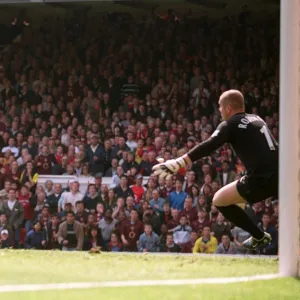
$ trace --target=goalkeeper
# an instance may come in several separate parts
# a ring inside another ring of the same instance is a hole
[[[235,225],[250,233],[252,236],[243,243],[244,247],[253,250],[263,245],[268,245],[271,241],[271,236],[257,227],[246,213],[238,204],[250,203],[251,205],[270,197],[277,197],[278,193],[278,144],[270,132],[266,124],[259,116],[245,113],[244,97],[238,90],[229,90],[221,95],[219,102],[219,109],[223,120],[209,139],[196,146],[186,154],[181,157],[157,164],[153,168],[154,174],[160,177],[166,177],[167,175],[176,173],[179,169],[191,164],[201,158],[209,155],[220,147],[225,143],[230,143],[236,154],[244,164],[247,170],[247,174],[240,179],[225,186],[215,193],[213,203],[224,216]]]

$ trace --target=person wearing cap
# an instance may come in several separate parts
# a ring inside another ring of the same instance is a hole
[[[10,246],[9,237],[9,233],[7,229],[3,229],[2,231],[1,229],[0,236],[0,249],[2,249],[9,248]]]
[[[4,213],[0,212],[0,232],[5,229],[6,230],[8,231],[9,241],[8,241],[11,247],[14,244],[13,239],[12,231],[8,224],[7,216]]]

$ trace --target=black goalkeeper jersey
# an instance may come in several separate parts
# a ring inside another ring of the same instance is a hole
[[[227,121],[222,121],[209,139],[194,147],[188,154],[191,160],[195,161],[203,157],[206,157],[226,143],[229,143],[235,153],[241,160],[244,164],[248,172],[255,174],[278,172],[278,143],[272,135],[266,124],[259,116],[253,114],[239,113],[229,118]]]

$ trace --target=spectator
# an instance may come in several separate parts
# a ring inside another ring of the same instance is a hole
[[[19,150],[16,146],[15,143],[15,139],[11,137],[12,138],[9,138],[8,142],[8,146],[2,148],[2,153],[7,153],[5,152],[9,151],[13,154],[14,154],[15,157],[18,157],[19,155]]]
[[[52,215],[51,220],[47,225],[47,231],[46,229],[48,245],[47,246],[48,249],[59,249],[59,245],[57,239],[57,235],[59,228],[59,219],[57,215]]]
[[[115,193],[117,197],[121,197],[125,199],[126,198],[129,196],[134,196],[134,195],[131,189],[128,185],[128,181],[127,176],[123,175],[122,174],[120,181],[120,185],[115,188]]]
[[[31,194],[28,189],[27,186],[22,186],[21,189],[20,193],[18,193],[18,201],[22,204],[24,212],[24,220],[23,220],[26,232],[27,233],[31,230],[33,223],[32,225],[32,221],[34,218],[34,205],[32,202]]]
[[[213,253],[215,252],[218,245],[218,243],[217,239],[213,236],[211,235],[210,228],[208,227],[204,227],[203,232],[203,236],[201,237],[197,240],[193,249],[193,253],[207,253],[205,254]]]
[[[196,175],[194,171],[191,170],[187,172],[187,179],[184,185],[184,190],[188,195],[192,195],[192,191],[193,187],[197,186],[195,185],[196,179]]]
[[[104,204],[107,210],[109,207],[110,209],[114,209],[117,204],[117,198],[115,194],[115,191],[112,189],[111,188],[108,192],[108,196],[106,200],[105,198],[105,202]]]
[[[223,234],[221,238],[221,242],[218,246],[215,252],[217,254],[237,254],[237,249],[236,245],[232,242],[231,243],[230,238],[227,234]]]
[[[165,202],[163,206],[163,211],[159,213],[161,223],[165,224],[169,224],[168,223],[172,218],[171,210],[170,208],[170,204],[169,202]]]
[[[88,239],[84,244],[83,250],[88,250],[95,249],[99,248],[102,249],[104,248],[104,244],[102,236],[101,231],[99,228],[95,227],[89,229],[88,238]]]
[[[141,201],[145,191],[145,189],[142,184],[143,184],[143,176],[141,174],[137,174],[136,177],[135,184],[130,187],[134,195],[135,203],[136,204],[140,204]]]
[[[127,135],[127,140],[126,145],[129,147],[130,151],[135,151],[137,147],[137,144],[134,139],[134,134],[132,132],[128,132]]]
[[[117,220],[112,218],[112,213],[111,209],[107,209],[105,213],[104,218],[99,221],[98,226],[101,231],[105,247],[110,241],[111,237],[111,235],[115,227],[117,223]]]
[[[83,224],[86,224],[87,222],[88,217],[89,213],[84,209],[84,205],[83,201],[77,201],[75,205],[76,211],[75,216],[75,220]]]
[[[120,184],[121,178],[124,174],[124,171],[122,166],[117,166],[116,171],[116,175],[115,173],[112,177],[112,185],[111,183],[110,188],[115,188],[119,186]]]
[[[3,207],[4,203],[8,201],[8,194],[11,187],[11,181],[7,180],[5,180],[4,185],[4,189],[0,190],[0,213],[3,209]]]
[[[180,247],[176,244],[174,242],[173,233],[168,233],[166,239],[166,243],[160,246],[160,252],[178,253],[180,252]]]
[[[72,204],[70,203],[65,203],[64,208],[64,210],[58,213],[58,216],[61,222],[67,221],[66,220],[66,219],[68,212],[72,210]]]
[[[193,229],[193,230],[197,232],[199,236],[201,236],[204,228],[207,227],[211,228],[211,222],[206,218],[207,214],[205,210],[205,209],[201,208],[203,209],[199,209],[198,214],[198,219],[191,224]]]
[[[190,234],[192,230],[192,229],[188,224],[188,220],[186,216],[184,215],[183,214],[180,218],[179,225],[169,231],[173,232],[174,242],[180,246],[180,247],[190,241]]]
[[[128,196],[126,199],[125,214],[129,216],[133,208],[134,209],[135,209],[134,202],[134,198],[132,196]]]
[[[37,195],[36,204],[34,210],[34,214],[35,218],[37,218],[41,212],[44,206],[45,206],[46,196],[44,192],[45,191],[40,191],[42,192],[38,192]],[[33,202],[34,204],[34,201]]]
[[[152,198],[149,203],[153,210],[157,213],[159,213],[163,211],[163,209],[165,201],[164,199],[159,197],[159,193],[157,189],[154,189],[152,192]]]
[[[223,186],[228,184],[234,181],[235,179],[236,173],[232,171],[230,171],[230,165],[228,161],[224,160],[222,164],[222,170],[218,173],[217,177],[217,181],[220,186]]]
[[[121,242],[120,242],[118,237],[117,234],[113,233],[111,235],[111,239],[108,246],[108,251],[113,252],[121,252],[123,247]]]
[[[81,251],[83,247],[84,238],[84,234],[82,225],[77,221],[75,219],[75,215],[73,211],[69,211],[67,214],[67,220],[60,224],[58,233],[57,234],[57,239],[58,243],[62,246],[62,250],[65,251]]]
[[[179,213],[179,217],[183,216],[184,214],[187,218],[188,222],[188,224],[192,225],[193,222],[197,220],[197,210],[194,206],[193,208],[193,201],[192,197],[188,196],[185,199],[184,205],[184,209]]]
[[[179,211],[183,210],[184,206],[184,202],[187,195],[187,193],[183,191],[182,190],[182,183],[180,180],[176,180],[175,185],[175,191],[170,193],[169,197],[170,205],[171,203],[171,208],[176,209],[180,210]]]
[[[19,180],[22,185],[26,185],[28,188],[32,190],[36,186],[38,179],[38,174],[35,169],[33,163],[30,161],[28,161],[25,168],[21,174],[20,176],[20,180]]]
[[[211,207],[211,209],[209,213],[209,219],[211,223],[211,224],[215,223],[219,214],[219,212],[217,208],[212,204]]]
[[[97,173],[101,173],[101,175],[104,174],[104,150],[102,146],[101,146],[99,142],[99,138],[97,135],[93,134],[91,137],[91,144],[87,147],[85,158],[89,165],[89,170],[92,175],[94,175]]]
[[[249,251],[243,247],[243,242],[250,237],[250,234],[242,229],[236,226],[231,231],[233,238],[233,240],[237,248],[237,253],[240,254],[248,254]]]
[[[7,225],[8,223],[9,228],[11,228],[13,235],[13,242],[16,248],[20,247],[19,246],[20,240],[20,234],[21,226],[23,222],[24,218],[24,210],[21,204],[17,199],[16,196],[16,192],[12,187],[9,191],[8,195],[8,199],[7,203],[4,204],[3,209],[4,214],[7,216],[8,220]]]
[[[57,183],[54,185],[53,193],[47,196],[46,201],[46,202],[49,206],[50,210],[50,213],[54,213],[57,212],[58,203],[62,193],[62,185]]]
[[[11,246],[10,242],[9,241],[9,233],[7,229],[2,229],[0,232],[0,249],[10,248]]]
[[[274,203],[274,211],[271,217],[270,224],[274,226],[276,230],[278,230],[279,216],[279,205],[278,201]]]
[[[193,251],[193,249],[198,238],[197,232],[193,231],[190,234],[190,241],[184,244],[181,248],[181,252],[184,253],[192,253]]]
[[[51,180],[47,180],[45,183],[45,189],[46,197],[47,197],[53,194],[53,185],[54,185],[52,181]]]
[[[96,187],[94,184],[89,184],[88,189],[88,195],[83,198],[84,207],[87,212],[91,213],[95,213],[97,204],[100,203],[104,204],[104,203],[101,198],[97,192]]]
[[[42,149],[41,153],[35,158],[35,163],[37,167],[37,173],[40,174],[47,175],[52,174],[52,164],[54,163],[54,159],[52,155],[50,153],[49,155],[49,150],[47,146],[43,146]]]
[[[278,233],[276,229],[270,223],[270,218],[269,214],[265,213],[264,212],[262,219],[261,229],[267,232],[271,235],[272,239],[271,244],[261,248],[260,250],[259,248],[259,253],[266,255],[276,255],[278,251]]]
[[[226,234],[228,236],[231,238],[231,224],[225,220],[224,216],[220,213],[219,212],[216,222],[212,224],[212,234],[218,241],[219,244],[221,241],[222,235]]]
[[[25,248],[28,249],[45,249],[46,245],[46,235],[42,227],[42,224],[38,221],[33,225],[33,229],[30,230],[27,234],[25,240]]]
[[[263,209],[265,214],[267,214],[271,217],[272,216],[274,211],[273,208],[272,198],[269,198],[265,200],[264,203],[264,207]]]
[[[161,224],[160,218],[158,214],[154,212],[150,205],[148,207],[145,212],[143,218],[143,223],[146,224],[151,224],[154,232],[157,234],[160,234],[160,230]]]
[[[160,250],[166,243],[166,241],[168,232],[168,228],[166,224],[162,224],[160,229],[160,233],[161,233],[159,238]]]
[[[96,221],[99,222],[104,216],[105,209],[103,204],[102,203],[98,203],[96,207],[95,218],[96,216]]]
[[[138,243],[138,251],[141,252],[159,252],[159,238],[157,234],[152,231],[152,225],[148,224],[145,224],[144,229],[144,233],[140,235],[140,237]]]
[[[178,225],[179,221],[179,211],[176,209],[171,209],[171,214],[172,218],[169,220],[167,224],[168,228],[168,229],[172,229],[176,227]]]
[[[138,242],[140,236],[143,232],[144,228],[143,229],[143,224],[138,218],[138,213],[135,209],[131,211],[130,215],[130,219],[124,226],[123,225],[121,239],[122,237],[122,242],[126,251],[132,251],[136,252],[137,250],[137,240]]]
[[[112,158],[111,163],[111,167],[108,169],[106,171],[104,175],[106,176],[104,177],[114,177],[117,173],[118,163],[118,159],[114,158]]]
[[[8,224],[7,216],[4,213],[0,212],[0,232],[4,229],[9,229]]]
[[[66,192],[62,194],[61,198],[58,205],[61,207],[63,207],[65,203],[71,203],[73,212],[76,212],[76,207],[75,205],[77,201],[82,201],[84,197],[84,196],[79,190],[79,182],[77,181],[74,181],[70,182],[70,192]]]

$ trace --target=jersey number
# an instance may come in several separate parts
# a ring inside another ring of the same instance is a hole
[[[272,149],[273,151],[276,150],[271,136],[265,124],[261,129],[260,132],[265,135],[266,140],[271,151]]]

